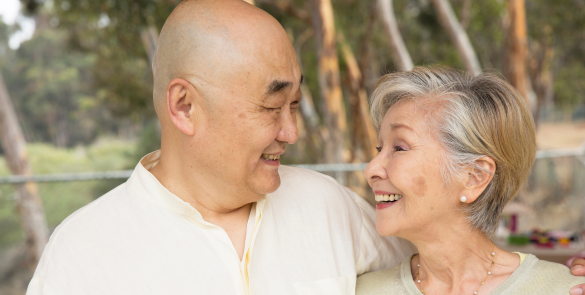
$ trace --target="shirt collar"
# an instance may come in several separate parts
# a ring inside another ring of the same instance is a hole
[[[128,181],[129,188],[136,193],[155,204],[177,213],[184,215],[190,216],[203,221],[201,214],[193,207],[189,203],[184,201],[164,187],[158,180],[158,179],[148,171],[159,162],[161,152],[159,150],[148,154],[139,161],[131,176]],[[256,210],[261,212],[267,199],[263,198],[256,203]]]

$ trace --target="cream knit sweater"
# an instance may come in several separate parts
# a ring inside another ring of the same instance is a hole
[[[585,283],[585,277],[576,277],[572,275],[567,267],[563,265],[540,260],[530,253],[513,274],[490,294],[495,295],[532,295],[536,294],[551,295],[566,295],[573,286]],[[391,268],[361,275],[357,280],[356,295],[380,295],[384,294],[393,295],[418,295],[422,294],[417,287],[412,279],[410,263],[412,257],[408,257],[399,264]]]

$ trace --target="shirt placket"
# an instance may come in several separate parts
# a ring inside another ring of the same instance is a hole
[[[252,252],[255,239],[261,220],[261,209],[256,205],[253,230],[251,234],[247,229],[246,234],[247,241],[245,251],[241,261],[232,243],[224,229],[216,225],[210,223],[202,219],[201,215],[196,210],[187,207],[191,213],[189,217],[192,223],[201,228],[205,231],[218,254],[230,271],[233,278],[240,278],[239,282],[234,282],[240,294],[250,294],[249,285],[249,275]]]
[[[262,210],[261,206],[256,203],[254,212],[255,211],[253,231],[250,233],[248,230],[246,234],[247,238],[247,242],[243,258],[241,262],[240,267],[247,293],[250,294],[250,275],[249,277],[250,270],[251,260],[255,239],[261,222],[262,216]],[[250,238],[248,241],[248,236]]]

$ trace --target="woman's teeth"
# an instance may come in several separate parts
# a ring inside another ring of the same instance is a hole
[[[280,156],[281,155],[274,155],[266,154],[262,154],[262,158],[266,160],[279,160]]]
[[[402,198],[403,196],[398,194],[382,195],[375,194],[375,201],[378,202],[393,202],[398,200]]]

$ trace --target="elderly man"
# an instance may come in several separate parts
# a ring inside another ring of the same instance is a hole
[[[354,294],[356,275],[394,265],[413,252],[404,240],[379,238],[373,225],[374,213],[371,207],[357,195],[328,177],[303,169],[280,166],[279,159],[287,145],[297,141],[295,114],[301,99],[300,84],[303,78],[292,46],[284,30],[276,20],[263,11],[240,0],[201,0],[183,2],[174,10],[163,27],[154,61],[154,103],[162,128],[162,149],[143,158],[128,181],[67,218],[54,232],[28,289],[28,294],[344,294]]]
[[[128,181],[70,216],[53,233],[29,286],[27,294],[294,294],[354,294],[356,275],[392,266],[414,251],[403,239],[378,237],[373,224],[374,213],[371,207],[357,195],[326,176],[302,169],[280,166],[279,158],[287,146],[297,140],[295,116],[301,97],[299,86],[303,78],[292,46],[280,24],[268,14],[240,0],[194,0],[181,3],[170,16],[162,30],[154,62],[154,103],[162,128],[162,149],[143,158]]]

